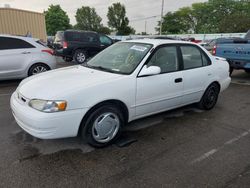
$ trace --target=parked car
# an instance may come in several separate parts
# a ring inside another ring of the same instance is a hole
[[[56,67],[56,60],[53,54],[53,50],[52,50],[47,47],[43,45],[43,43],[38,40],[32,38],[4,35],[0,35],[0,80],[16,79],[23,78],[53,69]]]
[[[214,57],[203,48],[194,43],[179,41],[148,39],[143,40],[135,40],[122,42],[118,42],[100,53],[84,64],[55,70],[35,76],[32,79],[28,78],[21,82],[11,98],[11,107],[15,118],[18,124],[27,132],[36,137],[44,139],[51,139],[77,136],[78,132],[90,144],[97,147],[102,147],[108,145],[118,138],[124,126],[131,121],[165,111],[193,103],[197,103],[200,108],[207,110],[212,109],[216,104],[219,94],[229,86],[231,79],[229,76],[229,66],[225,59]]]
[[[199,43],[199,45],[203,46],[205,49],[211,53],[212,53],[214,47],[217,43],[217,39],[211,39],[213,40],[209,40],[204,42]]]
[[[55,37],[53,36],[47,36],[47,46],[52,49],[54,48],[54,43]]]
[[[230,66],[230,71],[231,75],[234,69],[242,69],[246,71],[248,73],[250,73],[250,40],[241,38],[231,38],[227,39],[224,39],[218,40],[217,44],[214,47],[212,53],[213,55],[225,58],[229,62]]]
[[[65,61],[70,61],[74,60],[76,62],[80,64],[83,63],[89,58],[94,56],[101,51],[107,47],[113,44],[113,40],[107,36],[103,34],[101,34],[94,32],[88,31],[70,30],[64,31],[66,32],[59,31],[56,35],[54,43],[56,50],[56,54],[63,57]]]

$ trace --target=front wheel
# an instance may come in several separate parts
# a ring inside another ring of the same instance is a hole
[[[87,140],[87,142],[91,145],[95,147],[104,147],[111,144],[112,143],[120,136],[122,128],[123,127],[125,123],[123,115],[120,110],[120,109],[113,105],[105,105],[103,106],[98,108],[89,115],[83,126],[82,131],[82,137]]]
[[[216,105],[218,98],[220,90],[219,85],[215,83],[214,83],[210,85],[205,92],[202,98],[198,104],[199,109],[210,110]]]

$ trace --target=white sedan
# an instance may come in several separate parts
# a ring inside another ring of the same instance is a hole
[[[38,40],[32,38],[15,36],[5,35],[0,35],[0,80],[16,79],[23,78],[37,74],[43,72],[56,68],[56,60],[52,49],[50,49]]]
[[[229,85],[231,80],[229,76],[229,65],[224,59],[211,56],[206,50],[198,45],[189,42],[151,39],[143,39],[116,43],[99,54],[86,63],[81,65],[59,69],[37,75],[23,80],[11,97],[11,107],[15,118],[18,124],[27,132],[36,137],[44,139],[51,139],[69,137],[74,137],[80,134],[90,144],[97,147],[102,147],[111,143],[119,137],[122,129],[127,123],[140,118],[193,103],[197,103],[199,107],[208,110],[212,109],[215,105],[217,101],[219,93],[226,89]]]

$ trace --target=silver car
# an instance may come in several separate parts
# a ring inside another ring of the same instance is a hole
[[[4,35],[0,35],[0,80],[17,79],[23,78],[53,69],[56,67],[56,59],[54,55],[53,50],[44,45],[38,40],[32,38]]]

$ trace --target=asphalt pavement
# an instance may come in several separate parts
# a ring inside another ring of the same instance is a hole
[[[20,81],[20,80],[0,82],[0,187],[127,187],[228,187],[249,187],[250,183],[250,88],[250,76],[241,71],[236,71],[233,75],[232,83],[228,89],[220,95],[219,101],[214,109],[210,111],[203,111],[196,109],[193,105],[157,115],[130,123],[123,134],[123,140],[130,140],[136,141],[121,148],[118,143],[103,149],[96,149],[89,146],[79,138],[74,138],[54,140],[43,140],[37,139],[27,134],[18,127],[11,113],[9,102],[10,96]],[[61,62],[60,67],[65,65]]]

